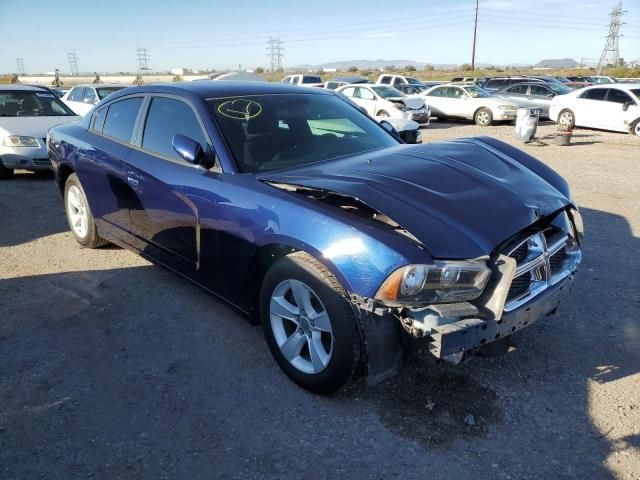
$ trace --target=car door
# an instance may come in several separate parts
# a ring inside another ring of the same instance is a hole
[[[82,101],[84,94],[84,87],[76,86],[71,89],[65,99],[62,101],[77,114],[82,115],[80,110],[83,106]]]
[[[87,142],[78,151],[77,173],[82,183],[94,217],[100,229],[109,231],[110,235],[130,244],[131,223],[129,213],[130,206],[136,197],[126,181],[125,168],[125,161],[131,150],[131,143],[136,122],[144,97],[140,95],[134,95],[110,102],[93,113],[87,133]]]
[[[504,90],[500,97],[506,99],[515,103],[520,107],[526,107],[530,106],[530,101],[528,97],[529,90],[527,85],[517,84]]]
[[[545,85],[531,85],[529,89],[529,94],[528,98],[531,107],[536,107],[541,109],[541,116],[548,117],[549,115],[549,109],[552,101],[555,94],[550,88]]]
[[[99,102],[98,97],[96,92],[93,87],[85,87],[83,93],[82,102],[77,104],[78,114],[84,116]]]
[[[633,111],[634,107],[637,108],[636,103],[628,93],[616,88],[610,88],[608,91],[605,102],[605,111],[604,116],[605,128],[620,131],[627,131],[627,125],[625,122],[627,116],[627,112]]]
[[[576,99],[575,108],[575,117],[576,125],[580,126],[596,128],[601,128],[606,122],[603,116],[606,109],[605,100],[607,88],[592,88],[585,91]]]
[[[184,187],[203,174],[203,169],[187,162],[174,151],[172,141],[175,134],[182,134],[200,143],[204,151],[210,151],[210,146],[196,110],[186,99],[170,95],[158,94],[147,98],[140,117],[135,145],[125,163],[127,181],[136,195],[137,203],[130,208],[132,229],[140,243],[138,248],[151,257],[184,273],[190,274],[197,268],[199,257],[199,231],[196,209],[184,194]]]
[[[450,112],[449,115],[455,117],[471,118],[475,109],[470,97],[462,88],[455,86],[449,86],[446,91],[446,96],[447,110]]]
[[[367,113],[372,116],[376,116],[382,109],[388,113],[389,108],[386,106],[384,101],[379,101],[374,93],[369,89],[365,87],[356,87],[356,97],[358,101],[359,105],[366,109]]]
[[[445,111],[447,106],[446,97],[448,87],[443,86],[441,87],[437,87],[429,91],[424,97],[426,102],[431,109],[432,115],[440,118],[448,116]]]

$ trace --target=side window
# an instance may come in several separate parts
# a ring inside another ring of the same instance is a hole
[[[136,97],[118,101],[111,103],[106,114],[103,129],[103,133],[126,142],[130,142],[134,126],[138,112],[142,103],[142,97]]]
[[[401,85],[405,83],[403,79],[400,77],[395,77],[394,80],[393,85]]]
[[[591,89],[583,93],[580,97],[581,98],[593,100],[598,100],[603,101],[605,97],[607,90],[608,89],[602,88],[594,88],[596,89]]]
[[[92,129],[99,132],[102,132],[108,107],[104,107],[95,112],[93,116],[92,123]]]
[[[627,103],[631,105],[635,104],[635,103],[628,94],[620,90],[616,89],[610,89],[607,97],[607,101],[615,103],[625,104]]]
[[[78,101],[78,102],[82,101],[83,95],[84,87],[74,87],[70,93],[68,97],[69,102],[70,101]]]
[[[392,77],[387,75],[384,76],[383,75],[380,81],[381,84],[387,84],[387,85],[391,84]]]
[[[359,88],[359,98],[367,100],[375,100],[375,95],[369,90],[365,88]]]
[[[492,79],[487,83],[486,88],[494,89],[498,89],[502,88],[508,84],[507,80],[501,79]]]
[[[350,87],[342,90],[343,91],[339,92],[348,97],[354,97],[355,93],[355,89],[354,87]]]
[[[536,96],[551,97],[553,96],[553,92],[548,88],[540,85],[531,85],[531,95]]]
[[[290,83],[291,77],[288,76],[286,77],[280,81],[282,82],[280,83]]]
[[[167,157],[182,160],[173,148],[172,141],[175,134],[182,134],[198,142],[206,152],[208,142],[206,141],[201,127],[194,111],[187,103],[175,99],[163,97],[154,97],[149,108],[145,124],[142,143],[142,147]]]
[[[446,96],[450,98],[453,98],[458,99],[464,96],[464,91],[461,89],[457,87],[448,87],[447,93]]]
[[[446,93],[447,87],[439,87],[437,88],[436,88],[429,93],[428,96],[441,97],[447,96],[446,95]]]
[[[526,95],[527,93],[527,88],[529,88],[525,85],[517,85],[508,89],[507,91],[512,94],[521,95]]]
[[[89,87],[85,87],[83,99],[83,102],[88,104],[92,104],[97,103],[97,97],[95,92],[93,88]]]

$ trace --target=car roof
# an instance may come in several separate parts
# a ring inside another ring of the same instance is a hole
[[[81,84],[73,85],[66,88],[83,87],[90,87],[99,88],[108,87],[106,88],[116,87],[125,88],[133,86],[129,84],[108,83],[104,83],[96,84],[91,83],[89,84]]]
[[[116,98],[132,93],[156,93],[179,94],[204,98],[213,98],[249,95],[274,94],[300,94],[333,95],[323,89],[300,88],[300,86],[275,82],[235,81],[210,81],[188,81],[145,85],[118,91],[108,97],[109,99]]]
[[[577,91],[582,91],[589,90],[597,88],[612,88],[621,90],[625,90],[640,89],[640,83],[610,83],[608,84],[603,84],[593,85],[583,88]]]
[[[8,84],[4,85],[0,85],[0,91],[41,91],[41,87],[15,84]]]

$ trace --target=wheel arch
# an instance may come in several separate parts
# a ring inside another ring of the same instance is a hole
[[[62,194],[64,194],[64,190],[65,186],[67,180],[71,174],[75,173],[75,170],[69,164],[63,163],[58,168],[57,176],[56,181],[59,189]]]
[[[292,239],[287,240],[281,239],[280,240],[265,244],[260,246],[251,258],[248,265],[246,279],[247,290],[246,291],[251,322],[257,325],[260,321],[259,313],[260,291],[265,275],[272,265],[282,258],[292,253],[298,252],[302,252],[306,253],[320,262],[335,276],[344,290],[348,292],[352,291],[352,288],[345,276],[335,264],[328,259],[319,251],[308,245],[302,245]]]

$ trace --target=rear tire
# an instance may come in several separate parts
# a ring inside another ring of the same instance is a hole
[[[559,114],[557,119],[557,123],[570,129],[573,129],[575,126],[575,114],[569,109],[563,109]]]
[[[4,167],[0,162],[0,180],[6,180],[11,179],[14,175],[14,171],[15,170]]]
[[[481,108],[474,114],[474,119],[475,123],[479,126],[484,127],[492,125],[493,121],[493,115],[491,110],[487,108]]]
[[[631,132],[637,136],[640,137],[640,119],[634,123],[632,127]]]
[[[64,197],[65,211],[70,229],[76,240],[81,245],[88,248],[98,248],[108,243],[105,239],[101,238],[98,234],[97,228],[82,186],[77,176],[74,172],[68,178],[65,184],[64,193]]]
[[[269,269],[262,284],[260,296],[260,312],[265,338],[273,356],[286,375],[303,388],[319,394],[333,394],[354,380],[361,362],[361,341],[354,312],[346,297],[346,293],[334,275],[320,262],[304,252],[296,252],[280,259]]]

